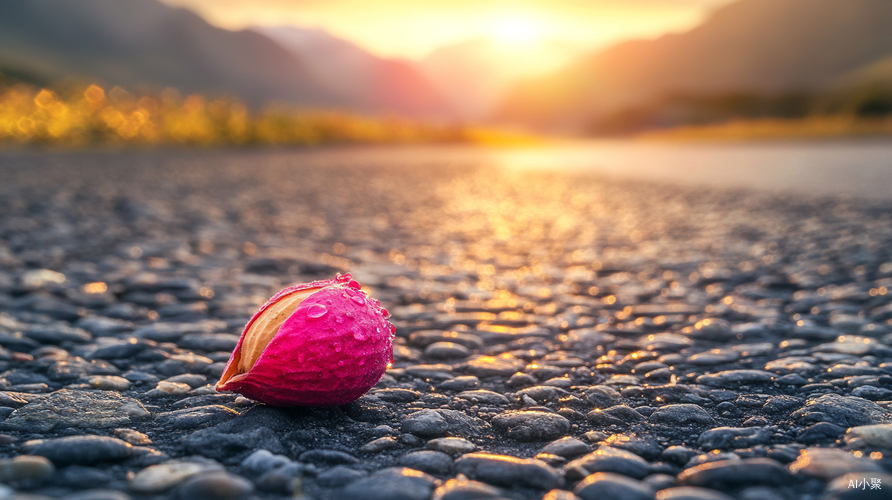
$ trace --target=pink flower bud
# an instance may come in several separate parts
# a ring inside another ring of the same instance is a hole
[[[393,336],[396,328],[386,319],[390,316],[377,300],[369,298],[349,273],[332,280],[318,281],[289,287],[276,294],[248,322],[216,388],[220,391],[232,391],[273,406],[330,406],[350,403],[363,395],[378,382],[393,360]]]

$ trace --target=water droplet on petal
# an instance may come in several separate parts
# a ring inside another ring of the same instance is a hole
[[[390,312],[383,308],[379,309],[381,310],[382,316],[386,319],[390,318]]]
[[[358,290],[361,289],[361,285],[356,281],[354,280],[350,280],[347,286],[352,289]]]
[[[356,303],[360,305],[361,305],[365,304],[365,300],[361,294],[359,294],[351,296],[351,299]]]
[[[327,313],[327,308],[323,305],[319,304],[315,304],[310,306],[307,310],[307,316],[311,318],[319,318],[323,316]]]
[[[390,332],[392,337],[396,335],[396,329],[394,325],[393,324],[389,324],[389,326]]]
[[[344,365],[344,361],[338,361],[338,366],[342,366]]]
[[[362,332],[358,331],[355,331],[353,335],[356,340],[364,340],[365,338],[365,337]]]
[[[336,317],[336,321],[338,324],[342,324],[344,321],[343,317],[339,316]]]
[[[339,344],[335,344],[334,347],[335,352],[341,352],[342,348],[343,347]]]

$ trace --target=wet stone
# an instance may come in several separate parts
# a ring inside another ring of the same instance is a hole
[[[687,469],[678,476],[678,482],[683,485],[720,489],[742,485],[765,485],[778,486],[786,484],[790,481],[790,476],[786,469],[776,461],[765,458],[751,458],[738,460],[727,460],[708,463]]]
[[[865,457],[857,457],[851,452],[839,449],[810,447],[802,450],[797,460],[789,465],[790,471],[795,475],[822,479],[827,481],[845,474],[854,472],[873,473],[881,473],[885,470],[875,461]]]
[[[458,474],[463,474],[469,478],[474,479],[497,486],[512,487],[516,485],[542,490],[547,490],[557,487],[560,482],[560,476],[554,469],[542,462],[534,459],[523,459],[507,456],[482,453],[465,454],[454,462],[454,471]]]
[[[804,429],[797,437],[798,441],[805,444],[810,444],[827,440],[834,440],[844,433],[847,429],[827,422],[819,422]]]
[[[121,396],[113,392],[100,392],[72,391],[64,389],[50,394],[45,398],[37,399],[18,409],[10,415],[8,419],[0,424],[0,429],[10,431],[43,432],[71,427],[86,428],[105,428],[126,425],[146,418],[150,415],[143,405],[134,399]]]
[[[433,500],[498,500],[503,498],[498,488],[496,488],[481,482],[469,480],[466,478],[454,478],[447,481],[441,486],[434,491]]]
[[[211,471],[196,474],[185,481],[178,489],[179,498],[183,500],[238,500],[247,498],[254,492],[254,484],[246,479],[236,475],[222,471]]]
[[[407,453],[399,459],[399,464],[412,469],[419,470],[433,475],[442,476],[448,475],[452,468],[452,459],[448,454],[438,451],[424,450]]]
[[[430,358],[437,359],[456,359],[468,357],[471,353],[469,349],[463,345],[452,342],[436,342],[426,347],[424,351],[424,355]]]
[[[21,455],[14,458],[8,458],[0,459],[0,482],[5,483],[14,483],[27,480],[43,478],[52,475],[55,470],[54,466],[47,458],[40,456],[35,456]]]
[[[630,407],[623,405],[618,405],[602,410],[596,409],[588,413],[586,417],[591,424],[595,426],[614,426],[623,427],[646,420],[643,416]]]
[[[466,453],[470,453],[476,450],[476,445],[469,441],[461,438],[448,437],[442,438],[433,439],[427,442],[427,448],[446,453],[453,456],[460,455]]]
[[[735,428],[729,427],[720,427],[708,430],[702,433],[698,439],[697,444],[700,448],[705,450],[722,449],[726,450],[733,449],[746,448],[766,444],[770,441],[770,432],[766,429],[758,427]]]
[[[600,472],[587,477],[573,488],[575,495],[583,500],[603,500],[607,498],[621,500],[655,500],[655,495],[653,489],[645,483],[622,475],[605,472]]]
[[[892,450],[892,424],[880,424],[876,425],[862,426],[849,428],[845,433],[844,440],[847,447],[854,449],[875,449]]]
[[[804,406],[792,413],[792,418],[801,424],[808,424],[820,422],[826,422],[845,427],[860,426],[881,423],[890,419],[890,413],[876,404],[862,398],[842,396],[834,394],[827,394],[817,398],[808,400]]]
[[[349,498],[357,500],[429,500],[437,481],[432,477],[426,474],[406,468],[390,468],[378,471],[368,477],[357,480],[347,486],[343,491],[343,498]]]
[[[705,426],[713,424],[713,419],[704,409],[699,406],[691,404],[677,404],[675,405],[668,405],[660,408],[648,417],[648,421],[655,424],[667,426]]]
[[[683,486],[664,489],[659,492],[658,496],[659,500],[734,500],[732,497],[717,491],[709,489],[696,487],[689,487]]]
[[[175,429],[190,429],[202,426],[212,425],[227,421],[239,415],[237,411],[231,409],[220,405],[210,405],[167,412],[157,415],[156,422],[161,425],[168,426]]]
[[[560,456],[568,459],[572,459],[586,454],[590,452],[590,446],[584,442],[572,437],[565,437],[550,443],[542,448],[541,452]]]
[[[569,479],[581,479],[589,474],[600,472],[610,472],[638,479],[646,477],[651,472],[650,464],[640,456],[624,450],[601,445],[597,450],[573,461],[564,466],[565,475]]]
[[[340,487],[351,483],[366,476],[364,472],[353,469],[342,465],[338,465],[317,475],[315,480],[322,486],[330,488]]]
[[[368,442],[359,449],[360,453],[377,453],[387,449],[391,449],[399,445],[396,438],[389,436],[385,436]]]
[[[441,437],[447,434],[466,437],[473,436],[485,431],[489,426],[480,420],[457,411],[441,409],[442,410],[422,410],[411,414],[403,421],[401,429],[404,433],[412,434],[424,438],[430,438]]]
[[[603,441],[603,445],[628,451],[649,460],[655,459],[661,455],[663,448],[657,441],[647,435],[641,436],[633,434],[616,434]]]
[[[697,378],[697,383],[708,386],[721,388],[734,387],[742,385],[768,384],[772,382],[776,376],[769,372],[754,370],[730,370],[708,375],[702,375]]]
[[[570,422],[560,415],[538,411],[510,411],[493,417],[492,426],[498,432],[512,439],[523,442],[545,441],[554,439],[564,435],[570,430]]]
[[[102,462],[113,462],[123,460],[130,457],[133,453],[132,445],[120,439],[102,436],[72,436],[55,439],[27,441],[22,449],[28,454],[46,457],[57,466],[61,466],[73,464],[84,465],[90,465]]]
[[[210,471],[217,471],[222,470],[221,465],[214,461],[200,460],[174,460],[151,466],[140,471],[129,481],[131,487],[136,493],[145,494],[157,494],[168,490],[182,483],[189,478],[198,474]]]
[[[290,463],[290,459],[282,455],[276,455],[264,449],[259,449],[243,460],[240,465],[245,468],[256,474],[262,474],[268,471]]]
[[[480,405],[497,406],[507,405],[510,401],[504,395],[488,390],[475,390],[471,391],[464,391],[456,395],[456,398],[468,401],[474,404]]]

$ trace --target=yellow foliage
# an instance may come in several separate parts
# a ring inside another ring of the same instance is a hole
[[[119,87],[107,90],[95,84],[62,90],[39,89],[21,84],[0,90],[0,143],[36,144],[78,146],[99,144],[150,145],[180,144],[202,146],[227,145],[305,145],[341,143],[506,142],[517,138],[458,127],[427,124],[396,118],[372,118],[336,112],[300,111],[287,108],[274,108],[258,113],[251,113],[244,104],[233,100],[209,100],[203,95],[189,95],[182,99],[175,89],[135,95]]]

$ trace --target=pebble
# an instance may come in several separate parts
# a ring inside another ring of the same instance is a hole
[[[443,452],[430,450],[423,450],[419,451],[414,451],[400,457],[399,464],[412,469],[419,470],[426,473],[439,476],[444,476],[449,474],[452,468],[452,457]]]
[[[570,422],[560,415],[538,411],[510,411],[495,416],[492,420],[492,426],[498,432],[512,439],[522,442],[529,442],[553,440],[567,433],[570,429]]]
[[[729,427],[721,427],[708,430],[702,433],[698,438],[697,445],[704,450],[722,449],[726,450],[744,448],[767,444],[771,438],[769,430],[758,427],[735,428]]]
[[[258,475],[290,463],[291,461],[288,457],[274,454],[264,449],[258,449],[242,461],[240,465],[245,468]]]
[[[510,402],[504,395],[488,390],[474,390],[470,391],[464,391],[459,393],[456,398],[468,401],[474,404],[482,405],[499,406],[506,405]]]
[[[254,491],[254,484],[246,479],[236,475],[222,471],[199,472],[182,483],[178,490],[178,497],[183,500],[238,500],[248,498]]]
[[[26,480],[43,478],[50,476],[55,472],[55,468],[50,460],[41,456],[20,455],[14,458],[8,458],[0,459],[0,482],[5,483],[13,483]]]
[[[720,492],[704,488],[694,487],[685,487],[683,486],[664,489],[658,492],[656,496],[657,500],[734,500],[733,498]]]
[[[110,391],[127,391],[130,387],[130,381],[122,377],[110,375],[106,375],[102,376],[92,376],[85,379],[83,383],[90,388],[94,389]]]
[[[826,394],[817,398],[808,400],[802,408],[792,413],[792,417],[800,423],[809,424],[823,421],[846,427],[860,426],[881,423],[889,418],[889,412],[876,404],[861,398],[831,394]]]
[[[317,475],[316,478],[320,485],[331,488],[340,487],[344,486],[366,476],[365,472],[359,471],[342,465],[338,465]]]
[[[156,416],[156,422],[161,425],[168,426],[174,429],[190,429],[202,426],[212,425],[227,421],[240,414],[236,411],[220,405],[210,405],[193,408],[189,408],[162,413]]]
[[[102,462],[111,462],[123,460],[130,457],[133,453],[132,445],[120,439],[103,436],[71,436],[54,439],[27,441],[22,448],[26,453],[45,457],[58,466],[74,464],[83,465],[89,465]]]
[[[599,472],[588,476],[573,488],[574,494],[583,500],[602,500],[606,498],[620,500],[655,500],[655,494],[651,487],[645,483],[625,476],[608,472]]]
[[[790,480],[790,475],[784,467],[776,461],[765,458],[750,458],[737,460],[725,460],[708,463],[686,469],[678,477],[678,482],[683,485],[720,489],[743,485],[747,486],[758,485],[778,486],[787,484]]]
[[[424,473],[403,467],[404,468],[389,468],[378,471],[368,477],[357,480],[346,486],[343,491],[343,497],[358,500],[429,500],[436,485],[436,479]]]
[[[218,462],[204,460],[198,461],[172,460],[161,464],[154,465],[137,472],[129,482],[132,489],[139,494],[152,495],[161,493],[184,482],[189,478],[198,474],[213,471],[221,471],[222,467]]]
[[[540,490],[549,490],[558,486],[561,480],[560,476],[556,470],[541,461],[533,459],[524,459],[508,456],[483,453],[472,453],[464,455],[456,460],[454,464],[455,472],[477,480],[497,486],[512,487],[517,485]]]
[[[445,438],[438,438],[430,440],[426,443],[427,448],[443,452],[455,456],[475,451],[478,447],[473,443],[463,438],[447,437]]]
[[[436,489],[431,500],[499,500],[504,498],[498,489],[481,482],[469,480],[463,476],[458,478],[450,479]]]
[[[474,436],[486,431],[489,426],[482,421],[459,411],[442,409],[438,410],[428,410],[419,411],[411,414],[403,421],[401,428],[402,432],[416,435],[422,438],[432,438],[441,437],[446,435],[466,437]]]
[[[637,479],[642,479],[652,472],[650,465],[645,459],[631,452],[607,446],[601,445],[597,450],[573,461],[564,466],[565,475],[570,479],[581,479],[593,473],[600,472],[610,472]]]
[[[847,447],[855,449],[865,449],[870,448],[877,449],[892,450],[892,424],[879,424],[875,425],[861,426],[849,428],[844,435],[844,440]]]
[[[706,426],[714,424],[713,418],[701,407],[693,404],[674,404],[659,408],[652,414],[648,417],[648,421],[655,424],[670,426]]]
[[[109,489],[89,489],[60,497],[60,500],[130,500],[131,497],[127,494],[123,492]]]
[[[397,439],[391,436],[386,436],[371,441],[362,446],[359,450],[360,453],[376,453],[399,446]]]
[[[713,374],[697,376],[697,383],[708,386],[724,388],[729,387],[734,387],[742,385],[749,385],[768,384],[772,382],[776,376],[772,373],[764,371],[754,370],[729,370]]]
[[[140,402],[134,399],[121,396],[113,392],[104,392],[98,393],[63,389],[52,393],[45,398],[35,400],[13,412],[8,419],[0,424],[0,429],[10,431],[43,432],[72,427],[83,428],[104,428],[121,426],[147,418],[150,414]]]
[[[461,344],[453,342],[436,342],[427,346],[424,351],[424,355],[433,359],[441,360],[448,359],[455,359],[466,358],[472,353],[468,348]]]
[[[798,458],[788,466],[790,471],[796,475],[818,478],[828,481],[848,473],[855,472],[876,473],[883,472],[883,468],[873,460],[865,457],[857,457],[851,452],[839,449],[810,447],[802,450]]]
[[[569,459],[577,458],[590,452],[590,446],[581,440],[571,437],[565,437],[550,443],[542,448],[541,452],[560,456]]]

